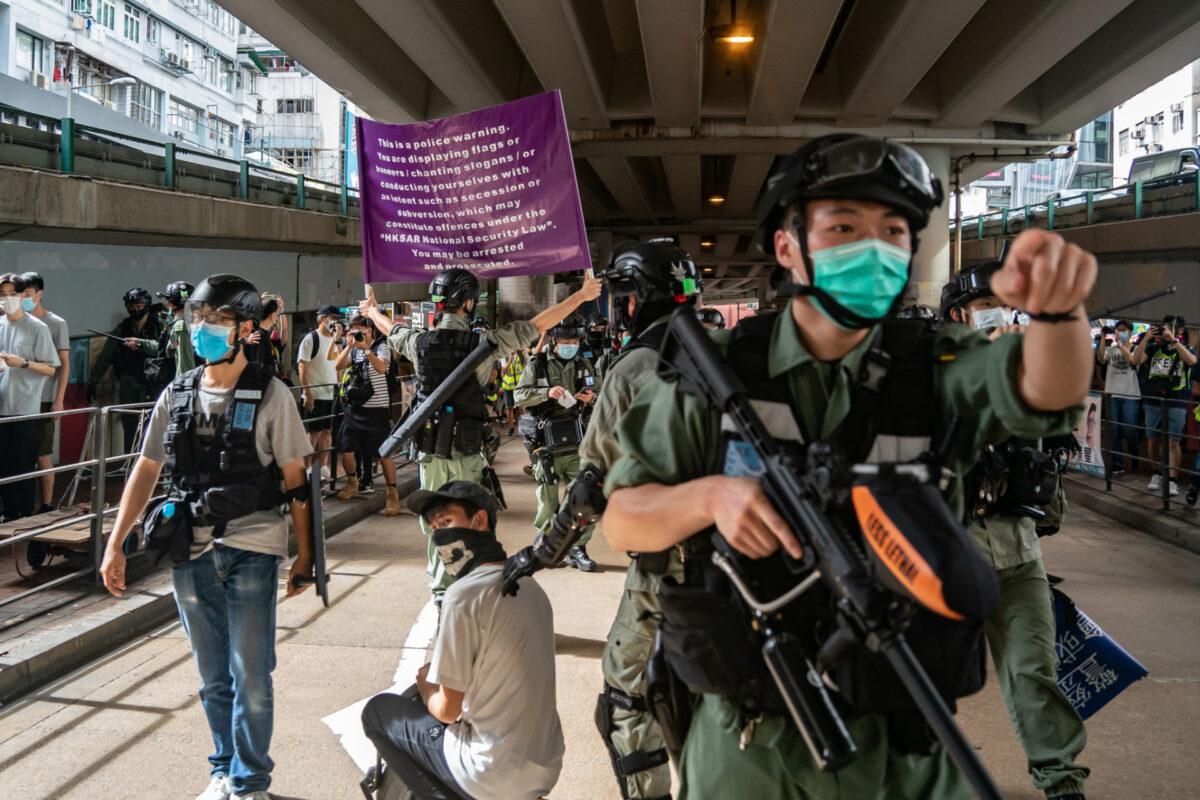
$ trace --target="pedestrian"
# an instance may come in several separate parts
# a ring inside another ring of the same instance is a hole
[[[1125,471],[1127,461],[1131,468],[1135,466],[1139,451],[1139,438],[1138,433],[1141,405],[1141,395],[1131,339],[1133,327],[1128,320],[1119,320],[1114,327],[1115,341],[1103,340],[1097,352],[1097,359],[1107,366],[1104,388],[1104,392],[1109,399],[1109,417],[1110,467],[1112,475],[1119,475]]]
[[[372,290],[360,305],[360,312],[387,336],[394,354],[408,359],[416,368],[419,382],[417,404],[426,399],[477,346],[482,339],[495,346],[494,357],[504,358],[522,348],[600,292],[600,282],[588,277],[579,291],[527,321],[516,321],[481,334],[472,333],[469,323],[476,310],[480,285],[475,275],[463,268],[454,268],[435,275],[428,290],[439,311],[433,331],[401,326],[382,312]],[[490,358],[477,367],[472,378],[461,386],[444,409],[433,417],[424,435],[415,443],[420,470],[420,487],[434,490],[452,479],[484,482],[486,463],[481,451],[485,421],[484,386],[492,374],[493,364]],[[422,530],[427,539],[427,570],[434,599],[439,606],[449,579],[432,541],[432,530],[422,521]]]
[[[302,399],[305,423],[315,452],[315,458],[324,478],[330,477],[329,453],[332,443],[333,410],[337,373],[334,366],[337,356],[336,342],[344,337],[345,330],[338,307],[326,304],[318,310],[317,327],[302,338],[297,349],[299,383],[302,387]]]
[[[525,352],[518,350],[501,361],[501,387],[504,397],[504,412],[507,425],[507,435],[515,436],[517,420],[522,412],[515,400],[515,389],[524,371],[527,361]]]
[[[1181,458],[1181,444],[1186,417],[1186,406],[1191,394],[1191,372],[1198,359],[1196,353],[1187,344],[1186,320],[1181,316],[1167,315],[1161,324],[1151,327],[1136,346],[1131,363],[1136,366],[1147,365],[1143,403],[1149,460],[1156,470],[1146,488],[1154,493],[1162,490],[1162,475],[1164,464],[1168,475],[1167,493],[1173,497],[1179,494],[1177,479]]]
[[[347,482],[336,496],[346,501],[360,493],[372,491],[373,473],[372,465],[391,428],[388,379],[392,355],[386,339],[366,316],[357,315],[350,320],[348,335],[335,363],[337,371],[345,370],[345,377],[341,386],[344,414],[339,431],[339,449]],[[401,511],[396,484],[396,467],[393,458],[380,458],[386,486],[385,516],[398,516]]]
[[[0,479],[33,471],[37,462],[43,424],[38,420],[4,421],[5,417],[20,417],[38,414],[46,386],[61,365],[50,328],[25,310],[24,295],[28,283],[22,274],[10,273],[0,276],[0,307],[5,312],[0,318]],[[0,516],[9,521],[32,515],[34,508],[36,487],[33,478],[0,485]]]
[[[990,340],[954,325],[933,337],[923,320],[881,324],[901,303],[911,277],[916,236],[943,199],[941,187],[917,152],[904,145],[849,133],[815,138],[787,158],[769,179],[760,215],[760,242],[778,264],[773,277],[779,295],[791,298],[783,312],[742,319],[733,331],[712,333],[728,364],[749,391],[780,448],[826,446],[854,461],[877,461],[884,467],[929,453],[936,433],[957,417],[966,431],[1034,437],[1068,430],[1087,389],[1091,365],[1088,321],[1080,305],[1095,281],[1095,258],[1050,232],[1029,229],[1018,237],[992,288],[1005,303],[1035,315],[1027,333]],[[617,429],[622,456],[607,476],[610,499],[601,524],[614,549],[653,553],[681,546],[686,556],[683,594],[712,613],[693,613],[676,643],[688,640],[690,655],[668,650],[671,660],[714,680],[695,709],[679,766],[683,798],[748,797],[780,798],[970,797],[970,785],[926,726],[885,660],[860,648],[839,663],[834,690],[859,753],[836,773],[822,770],[788,715],[763,708],[763,688],[773,684],[759,648],[741,646],[729,614],[749,633],[751,621],[727,601],[733,587],[712,562],[714,527],[731,550],[763,564],[765,583],[752,589],[758,597],[776,598],[795,586],[795,574],[778,560],[781,547],[792,560],[802,558],[801,544],[763,492],[745,441],[722,422],[721,412],[685,386],[657,379],[642,388]],[[982,686],[982,647],[977,623],[962,622],[918,649],[917,659],[942,666],[930,679],[947,700]],[[812,612],[783,615],[780,626],[810,653],[818,653],[830,634],[823,587],[802,604]],[[952,451],[946,467],[959,477],[978,457],[978,441],[965,441]],[[961,484],[947,482],[946,513],[962,509]],[[905,362],[875,384],[879,364]],[[855,391],[869,380],[879,393]],[[663,609],[667,621],[680,608]]]
[[[280,507],[289,507],[299,552],[288,573],[288,597],[304,592],[293,579],[312,576],[312,532],[305,461],[312,449],[290,391],[262,367],[248,361],[241,343],[261,318],[260,294],[252,284],[234,275],[213,275],[201,282],[189,299],[185,314],[196,353],[207,365],[175,380],[157,399],[141,453],[125,486],[100,570],[106,589],[120,597],[127,589],[122,544],[156,490],[164,467],[170,479],[168,498],[145,514],[150,541],[170,536],[166,551],[171,555],[174,595],[200,678],[199,695],[216,751],[209,757],[209,784],[196,800],[267,800],[273,765],[269,752],[273,729],[277,575],[279,562],[288,555],[287,526]]]
[[[152,400],[154,396],[145,372],[145,361],[149,357],[144,348],[143,341],[157,342],[162,334],[162,325],[155,315],[150,313],[152,300],[149,291],[135,286],[122,295],[126,316],[111,332],[112,338],[106,339],[102,349],[90,371],[86,395],[88,402],[95,401],[97,385],[105,376],[111,365],[117,382],[117,402],[122,405],[142,403]],[[139,414],[121,414],[124,453],[131,453],[141,420]]]
[[[45,382],[41,402],[41,412],[62,412],[65,408],[65,393],[70,381],[70,340],[68,323],[61,317],[47,309],[44,304],[45,286],[43,277],[38,272],[27,272],[22,276],[26,283],[22,300],[22,310],[45,324],[48,328],[60,363],[51,380]],[[47,470],[53,467],[54,434],[59,419],[48,418],[41,421],[37,463],[37,470]],[[41,506],[39,513],[51,511],[54,497],[55,475],[48,474],[41,477]],[[40,544],[30,541],[29,547]]]

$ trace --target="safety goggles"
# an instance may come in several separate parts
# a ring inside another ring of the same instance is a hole
[[[810,179],[809,188],[816,189],[879,174],[889,167],[912,188],[935,204],[942,200],[940,184],[932,174],[923,158],[912,148],[901,143],[866,137],[856,137],[845,141],[834,143],[815,154],[808,169],[814,174]]]

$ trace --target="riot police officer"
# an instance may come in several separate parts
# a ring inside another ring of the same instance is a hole
[[[532,472],[538,487],[536,492],[538,504],[534,522],[535,528],[544,533],[559,508],[559,492],[580,474],[581,463],[579,450],[590,409],[599,387],[592,364],[580,354],[580,343],[586,336],[587,330],[583,319],[575,313],[550,330],[550,352],[538,352],[531,360],[515,390],[515,401],[527,410],[527,444],[533,459]],[[593,572],[598,567],[585,551],[593,530],[589,528],[567,554],[568,563],[582,571]]]
[[[696,318],[707,330],[724,330],[726,326],[726,322],[724,316],[720,310],[716,308],[709,307],[696,310]]]
[[[149,357],[145,363],[144,371],[150,391],[155,396],[173,379],[195,368],[196,362],[184,313],[185,304],[194,290],[193,286],[185,281],[174,281],[166,286],[163,291],[156,294],[167,303],[168,315],[164,320],[163,328],[157,340],[141,339],[139,350]]]
[[[1030,230],[1022,233],[994,287],[1007,301],[1039,315],[1026,334],[989,342],[962,329],[932,335],[881,324],[901,300],[910,278],[917,235],[942,199],[941,187],[917,152],[904,145],[849,133],[815,138],[790,156],[768,181],[760,216],[761,244],[777,259],[776,292],[791,298],[785,313],[758,315],[712,337],[755,401],[780,447],[844,452],[852,461],[905,462],[930,452],[931,442],[957,418],[979,438],[1011,431],[1037,435],[1068,429],[1090,379],[1088,324],[1080,305],[1095,281],[1095,258],[1050,232]],[[615,547],[644,553],[683,547],[686,581],[673,598],[692,604],[669,658],[694,685],[706,684],[684,745],[680,776],[687,796],[801,798],[968,797],[970,788],[941,745],[932,740],[903,688],[879,692],[874,676],[891,674],[876,654],[839,645],[822,669],[836,670],[838,703],[850,707],[845,729],[857,744],[857,756],[835,773],[823,771],[785,707],[763,687],[774,687],[759,649],[741,647],[730,638],[732,619],[750,627],[742,607],[730,602],[731,584],[712,563],[714,527],[730,550],[775,581],[753,588],[760,598],[779,598],[798,587],[778,550],[793,560],[803,558],[802,546],[754,478],[763,467],[746,458],[747,443],[723,425],[720,410],[675,384],[657,378],[642,388],[617,428],[622,457],[608,474],[604,532]],[[934,685],[950,698],[979,688],[983,680],[978,624],[966,622],[924,658],[940,664]],[[831,635],[829,590],[817,586],[779,614],[786,631],[817,653]],[[943,462],[956,475],[975,460],[977,441],[963,441]],[[958,483],[951,481],[944,502],[961,509]],[[678,609],[664,607],[664,631]]]
[[[611,348],[611,342],[608,336],[608,318],[599,312],[593,312],[587,316],[586,326],[587,332],[585,337],[581,342],[581,353],[595,368],[601,359]]]
[[[143,403],[153,398],[144,368],[147,355],[142,349],[142,340],[159,341],[163,326],[151,312],[152,297],[145,288],[135,287],[124,293],[123,302],[127,316],[111,331],[111,335],[124,340],[123,344],[111,338],[107,339],[90,372],[87,393],[89,402],[95,398],[96,386],[111,366],[116,376],[119,404]],[[139,421],[136,414],[121,414],[124,439],[124,452],[131,452]]]
[[[1012,438],[985,448],[983,455],[965,478],[967,527],[1000,578],[1000,603],[984,627],[1002,694],[1015,730],[1027,756],[1028,769],[1035,786],[1049,797],[1080,797],[1089,770],[1076,762],[1087,740],[1085,725],[1057,685],[1057,661],[1054,647],[1055,619],[1037,529],[1059,497],[1059,461],[1031,439]],[[1013,322],[1013,310],[991,292],[990,281],[1003,264],[997,260],[960,273],[943,287],[941,306],[942,318],[965,325],[992,339],[1021,331]]]
[[[434,330],[407,329],[381,312],[373,292],[360,304],[360,312],[371,319],[387,337],[394,352],[410,360],[416,367],[418,378],[417,403],[437,388],[484,338],[496,347],[496,357],[505,358],[524,348],[588,300],[596,298],[601,290],[599,281],[588,277],[581,288],[564,300],[526,321],[518,321],[478,334],[469,329],[479,297],[479,282],[475,275],[466,269],[454,268],[440,273],[430,282],[429,293],[439,312]],[[477,368],[474,378],[463,385],[444,410],[433,417],[432,436],[417,445],[421,488],[433,491],[449,481],[460,479],[484,484],[485,459],[481,451],[484,423],[484,386],[491,378],[494,363],[486,361]],[[422,520],[421,526],[427,540],[427,570],[434,599],[439,603],[450,580],[432,542],[432,532]]]
[[[126,590],[123,543],[157,487],[161,471],[166,467],[171,481],[168,497],[145,513],[150,546],[171,558],[175,597],[201,679],[199,695],[216,749],[205,768],[210,783],[202,798],[266,798],[273,765],[269,753],[273,722],[272,672],[275,664],[275,617],[279,560],[288,556],[287,528],[281,508],[289,505],[299,552],[289,571],[289,597],[304,591],[292,579],[312,576],[312,529],[304,461],[312,450],[295,403],[286,386],[260,364],[247,361],[242,342],[261,318],[260,292],[249,282],[234,275],[214,275],[201,282],[189,299],[184,313],[196,353],[208,363],[175,379],[159,397],[152,414],[142,452],[125,485],[113,531],[107,543],[100,571],[106,588],[118,597]]]

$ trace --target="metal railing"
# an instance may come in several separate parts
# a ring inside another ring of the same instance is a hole
[[[336,201],[339,215],[346,216],[359,205],[359,192],[347,184],[344,173],[340,183],[319,180],[300,173],[290,173],[245,159],[228,158],[198,146],[189,147],[183,142],[172,141],[164,142],[77,123],[71,118],[54,118],[28,111],[0,102],[0,108],[13,115],[44,123],[48,126],[49,134],[30,127],[30,134],[42,134],[25,141],[13,142],[28,146],[52,147],[57,149],[59,171],[70,174],[76,174],[77,143],[83,139],[125,149],[125,153],[105,152],[102,161],[120,163],[163,173],[157,181],[126,181],[177,190],[180,178],[198,177],[229,186],[230,194],[242,200],[264,202],[251,196],[251,188],[257,189],[259,193],[278,194],[282,204],[304,209],[321,194]],[[153,162],[146,155],[157,157]],[[252,187],[251,178],[258,179]]]
[[[1124,488],[1161,500],[1162,511],[1170,511],[1172,506],[1171,483],[1175,482],[1181,496],[1186,496],[1187,486],[1171,474],[1200,485],[1200,440],[1193,443],[1196,454],[1191,469],[1184,466],[1185,453],[1191,452],[1184,447],[1188,444],[1187,421],[1192,404],[1191,400],[1148,396],[1134,397],[1117,393],[1092,392],[1102,398],[1101,415],[1107,427],[1102,433],[1101,451],[1104,462],[1105,491],[1112,492],[1115,456],[1120,458],[1123,472],[1129,472],[1136,463],[1153,464],[1160,486],[1155,490],[1122,482]],[[1178,437],[1181,462],[1175,467],[1170,464],[1171,441],[1170,424],[1171,410],[1181,413],[1184,418]],[[1119,421],[1114,418],[1114,400],[1136,405],[1135,423]],[[1158,415],[1157,426],[1151,427],[1146,425],[1148,409],[1157,409]],[[1151,459],[1149,441],[1152,433],[1157,441],[1158,459]],[[1136,452],[1125,449],[1131,439],[1137,442]]]
[[[1113,189],[1090,189],[1066,198],[1052,197],[1041,203],[990,212],[961,219],[963,240],[980,240],[993,236],[1006,236],[1038,225],[1053,230],[1112,221],[1141,220],[1147,216],[1147,192],[1152,192],[1156,200],[1180,200],[1190,198],[1192,202],[1177,202],[1174,207],[1159,208],[1159,214],[1180,214],[1200,211],[1200,171],[1172,179],[1152,179]],[[958,229],[952,219],[949,226],[952,236]],[[1069,224],[1064,224],[1063,216],[1070,214]]]

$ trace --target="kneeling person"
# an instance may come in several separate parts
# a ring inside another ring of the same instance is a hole
[[[378,749],[388,767],[417,798],[474,798],[478,800],[534,800],[552,790],[561,770],[564,742],[556,706],[553,617],[548,597],[534,581],[525,579],[517,597],[504,597],[501,591],[505,553],[495,536],[495,501],[487,489],[471,481],[455,480],[434,491],[421,490],[409,496],[406,504],[432,528],[434,545],[452,580],[443,600],[440,625],[431,662],[418,671],[416,684],[402,694],[380,694],[369,702],[363,712],[364,731]]]

